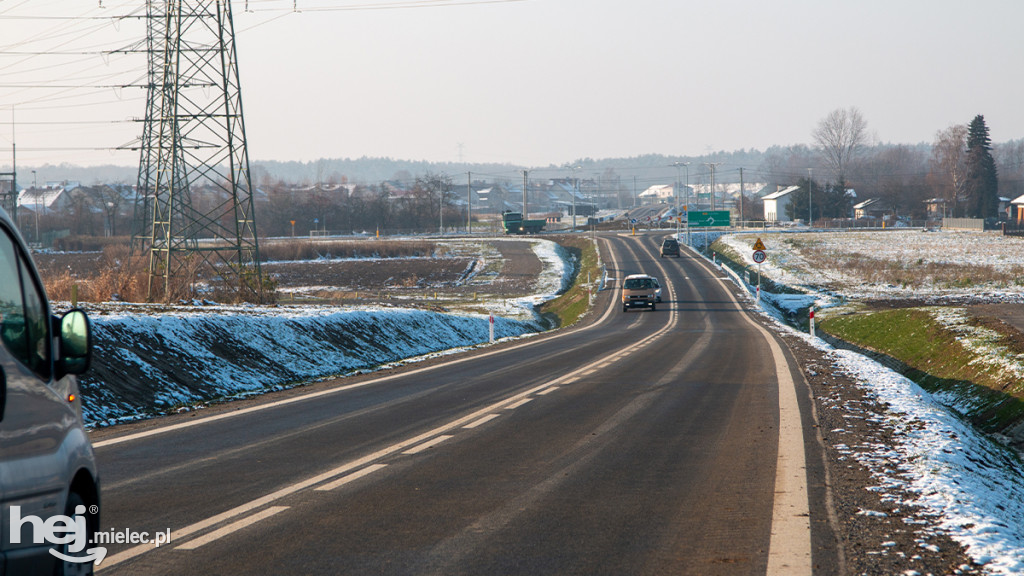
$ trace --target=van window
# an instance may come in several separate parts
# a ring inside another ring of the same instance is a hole
[[[50,349],[49,326],[45,302],[40,289],[33,281],[27,265],[11,237],[4,230],[0,230],[0,340],[11,355],[43,378],[48,379],[50,375]]]
[[[624,288],[634,290],[639,289],[648,289],[652,287],[651,284],[650,279],[646,278],[635,278],[631,279],[627,279]]]

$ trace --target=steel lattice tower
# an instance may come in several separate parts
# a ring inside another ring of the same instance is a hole
[[[244,125],[230,0],[147,0],[148,99],[141,142],[133,246],[149,252],[149,299],[174,298],[180,286],[201,277],[216,282],[222,281],[244,300],[260,299],[263,292],[254,217],[254,206]]]

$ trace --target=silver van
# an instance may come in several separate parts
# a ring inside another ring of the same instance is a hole
[[[93,562],[86,557],[99,521],[99,482],[93,449],[83,424],[77,377],[89,367],[92,346],[90,321],[84,312],[75,308],[59,317],[53,316],[37,269],[24,242],[7,213],[0,208],[0,508],[0,561],[5,575],[30,574],[92,574]]]

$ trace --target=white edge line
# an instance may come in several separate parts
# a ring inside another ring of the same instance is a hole
[[[558,338],[579,331],[591,329],[602,324],[611,314],[616,306],[608,306],[603,315],[592,324],[578,328],[574,328],[539,339],[534,339],[506,348],[491,351],[409,371],[368,380],[363,382],[315,392],[256,406],[180,423],[156,428],[132,434],[112,438],[91,443],[94,449],[105,447],[174,431],[290,404],[385,382],[395,379],[475,360],[543,343],[552,338]],[[617,266],[613,253],[612,262]]]
[[[747,314],[742,314],[743,318],[758,330],[765,339],[771,351],[777,376],[779,392],[779,435],[771,531],[769,544],[767,576],[796,576],[813,573],[810,519],[803,432],[795,382],[791,375],[788,362],[773,334],[756,322]],[[722,279],[718,279],[731,300],[742,310],[742,306]]]
[[[285,497],[291,494],[403,450],[435,436],[479,419],[494,411],[528,397],[549,387],[567,382],[578,380],[580,372],[590,366],[586,366],[556,379],[519,393],[424,433],[382,449],[318,475],[285,487],[259,498],[175,531],[171,535],[171,541],[175,541]],[[437,368],[428,367],[402,374],[390,376],[344,387],[324,391],[195,421],[108,440],[105,444],[112,444],[153,435],[210,421],[330,394],[343,390],[363,386]],[[107,558],[102,567],[97,567],[97,571],[135,557],[154,549],[151,544],[141,544]],[[670,331],[675,321],[670,321],[665,327],[627,347],[630,351],[641,349]],[[518,346],[455,361],[448,365],[503,352],[541,342],[535,340]],[[617,308],[613,305],[607,308],[604,315],[590,327],[599,325]],[[626,355],[625,348],[621,353]]]
[[[241,519],[237,521],[189,542],[176,547],[176,549],[185,550],[192,550],[221,538],[257,522],[270,517],[289,508],[286,506],[273,506],[251,516]]]

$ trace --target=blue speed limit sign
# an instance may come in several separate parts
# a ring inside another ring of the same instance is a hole
[[[753,261],[758,264],[763,263],[766,259],[766,252],[762,250],[757,250],[753,252]]]

